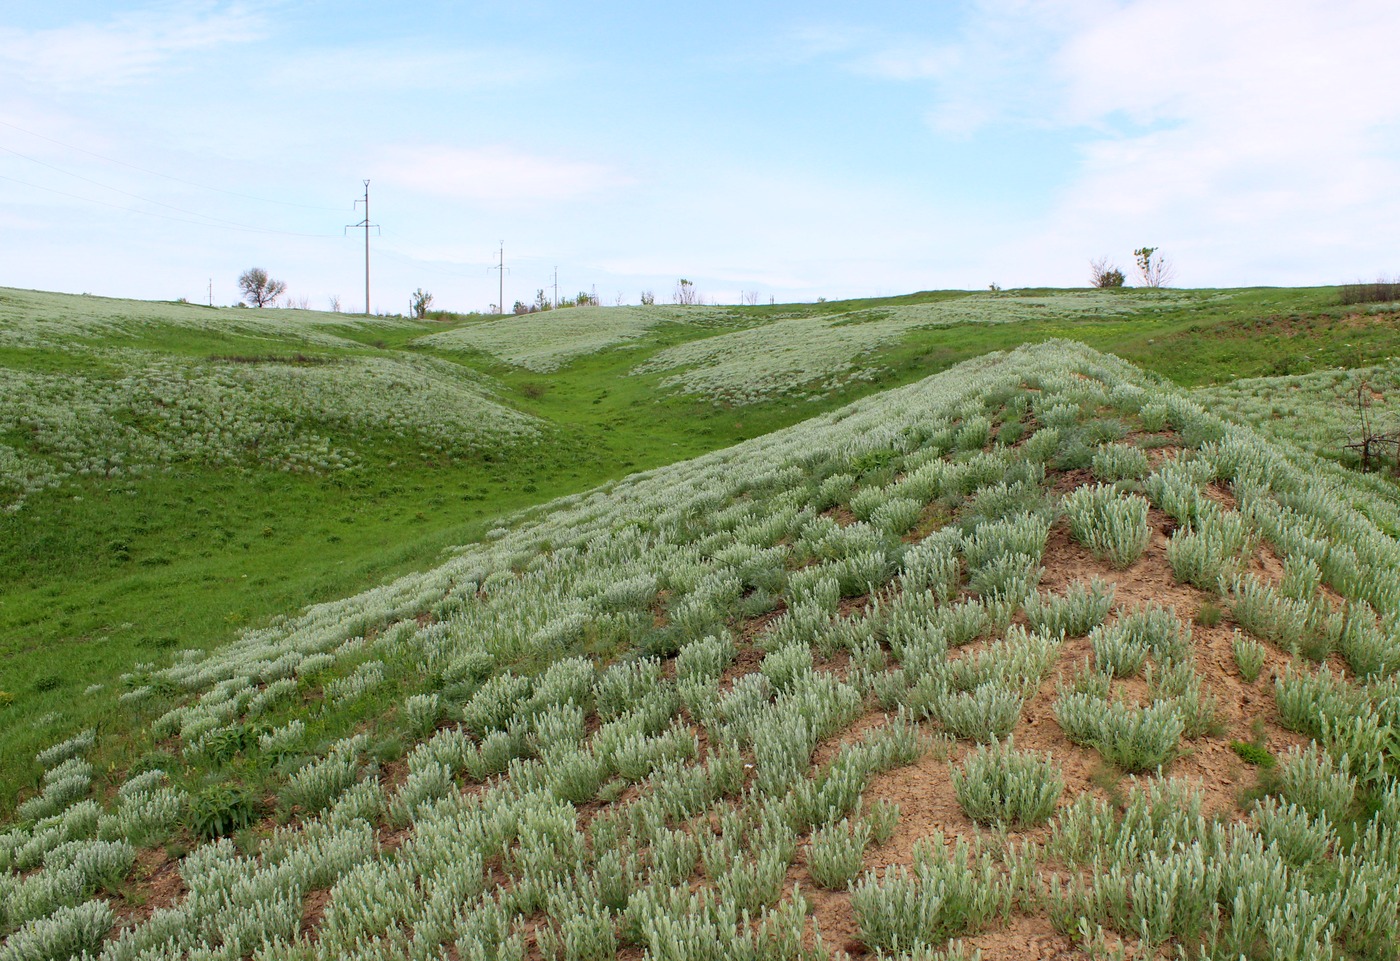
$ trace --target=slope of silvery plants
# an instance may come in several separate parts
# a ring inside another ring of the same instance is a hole
[[[108,695],[149,719],[146,736],[126,750],[80,730],[35,757],[34,783],[0,841],[0,958],[614,958],[1025,957],[1032,946],[1100,955],[1280,958],[1393,957],[1400,883],[1400,805],[1395,728],[1400,718],[1400,516],[1339,469],[1271,445],[1113,357],[1055,341],[985,358],[774,434],[521,514],[435,569],[299,614],[217,651],[134,667]]]

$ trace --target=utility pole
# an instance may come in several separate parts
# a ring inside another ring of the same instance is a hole
[[[504,315],[503,290],[503,280],[506,269],[504,265],[503,240],[500,241],[499,262],[495,269],[499,270],[498,313]]]
[[[354,225],[347,225],[345,230],[363,227],[365,232],[364,240],[365,248],[365,315],[371,315],[370,297],[370,227],[378,229],[378,225],[371,224],[369,214],[369,179],[363,181],[365,191],[363,199],[355,201],[355,206],[363,203],[365,216],[363,221]]]
[[[554,295],[553,300],[553,307],[557,309],[559,304],[558,295],[557,264],[554,268],[554,278],[553,291]]]

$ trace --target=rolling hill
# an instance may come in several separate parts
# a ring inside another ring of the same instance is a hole
[[[612,390],[587,412],[642,447],[704,410],[698,456],[664,458],[514,512],[495,511],[438,561],[361,591],[258,622],[225,643],[182,644],[90,680],[87,715],[10,702],[35,748],[10,766],[19,801],[0,846],[0,957],[523,958],[1073,957],[1171,953],[1217,958],[1394,958],[1400,862],[1396,727],[1400,722],[1400,507],[1390,486],[1218,412],[1163,376],[1050,333],[1062,326],[1136,350],[1170,344],[1155,366],[1189,384],[1209,378],[1266,294],[1209,292],[1136,313],[920,327],[859,360],[872,376],[820,381],[815,402],[737,401],[668,390],[669,358],[729,356],[712,342],[787,322],[762,309],[664,322],[545,371],[480,359],[450,382],[516,425],[497,457],[532,464],[574,426],[548,406]],[[412,346],[423,330],[388,320],[382,329],[320,327],[351,344],[315,349],[353,358],[364,336],[382,340],[393,364],[445,372],[449,352]],[[265,473],[317,484],[378,469],[342,419],[305,425],[360,458],[342,469],[297,474],[254,460],[237,466],[242,484]],[[978,343],[974,358],[903,386],[875,390],[910,358]],[[474,452],[450,452],[407,475],[461,481]],[[9,515],[39,509],[92,481],[76,470]],[[1307,344],[1319,356],[1344,327],[1320,318]],[[184,374],[219,364],[201,332]],[[837,330],[842,306],[812,305],[808,315]],[[1192,337],[1206,344],[1185,377],[1179,345]],[[392,458],[435,441],[409,427]],[[156,461],[134,484],[178,477]],[[1014,331],[1035,344],[995,351]],[[1383,315],[1365,337],[1394,336]]]

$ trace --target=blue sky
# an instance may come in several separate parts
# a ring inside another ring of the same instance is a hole
[[[664,300],[682,275],[714,302],[734,303],[746,290],[781,301],[899,293],[923,289],[1085,285],[1088,260],[1104,255],[1129,268],[1135,246],[1163,248],[1182,286],[1338,283],[1400,270],[1400,68],[1391,48],[1400,31],[1400,3],[1278,0],[983,0],[971,3],[513,3],[55,2],[0,13],[0,285],[164,299],[178,297],[232,303],[241,270],[262,265],[314,308],[364,309],[362,236],[342,229],[363,216],[351,205],[370,178],[374,310],[401,311],[416,286],[450,309],[485,309],[496,302],[495,248],[505,241],[505,301],[529,300],[558,273],[561,294],[595,289],[603,303],[634,302],[645,288]]]

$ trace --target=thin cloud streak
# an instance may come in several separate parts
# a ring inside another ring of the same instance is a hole
[[[0,28],[0,77],[11,77],[11,82],[69,89],[99,89],[125,86],[151,78],[168,62],[180,56],[222,46],[252,42],[265,35],[266,21],[261,14],[241,5],[218,6],[207,3],[176,3],[115,16],[104,22],[83,22],[55,28],[32,29]]]

